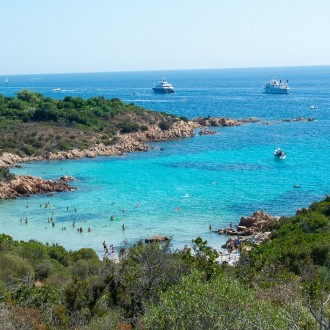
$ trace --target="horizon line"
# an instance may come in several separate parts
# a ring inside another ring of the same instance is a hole
[[[300,65],[294,66],[296,65],[271,66],[249,67],[242,67],[206,68],[201,68],[179,69],[161,69],[139,70],[131,70],[97,71],[91,71],[69,72],[57,72],[35,73],[25,73],[5,74],[1,74],[1,76],[11,76],[34,75],[52,75],[75,74],[85,74],[108,73],[127,73],[152,72],[185,71],[192,71],[215,70],[231,70],[254,69],[262,69],[285,68],[295,68],[318,67],[326,67],[330,66],[330,64],[322,64],[318,65]]]

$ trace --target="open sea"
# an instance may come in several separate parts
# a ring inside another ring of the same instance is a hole
[[[72,175],[78,180],[72,184],[78,188],[75,192],[59,193],[52,196],[41,195],[13,200],[0,201],[0,233],[6,233],[19,240],[33,239],[46,243],[56,243],[73,250],[85,247],[93,247],[101,257],[103,253],[102,241],[115,245],[116,252],[121,246],[129,246],[154,234],[171,235],[173,249],[182,248],[198,235],[207,240],[209,244],[219,250],[227,238],[209,232],[209,224],[215,229],[227,226],[232,222],[237,224],[241,218],[261,209],[274,215],[293,216],[298,208],[306,207],[330,193],[330,66],[320,67],[300,67],[142,72],[0,76],[0,93],[6,96],[13,96],[24,87],[54,98],[63,99],[67,95],[86,98],[98,96],[120,99],[156,111],[162,111],[190,118],[201,116],[220,116],[235,118],[257,117],[261,122],[238,127],[216,128],[218,135],[200,136],[163,143],[154,143],[155,149],[146,152],[134,153],[119,157],[100,157],[93,159],[33,162],[13,171],[18,174],[26,174],[49,178],[57,178],[63,175]],[[263,93],[262,86],[269,80],[275,77],[283,81],[288,79],[291,90],[289,95],[272,95]],[[171,95],[155,95],[151,88],[163,77],[173,84],[176,93]],[[277,144],[287,152],[287,158],[282,161],[274,160],[273,152]],[[301,116],[316,118],[311,122],[282,122],[286,118],[296,118]],[[57,224],[53,228],[47,221],[52,216]],[[77,227],[83,227],[83,233],[77,233]],[[112,215],[116,217],[115,221],[109,220]],[[49,201],[49,208],[43,207]],[[309,109],[313,104],[317,109]],[[8,77],[9,83],[3,82]],[[297,183],[301,188],[294,188]],[[24,223],[26,216],[29,221]]]

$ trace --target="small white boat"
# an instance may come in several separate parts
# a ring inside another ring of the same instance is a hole
[[[310,109],[314,110],[317,109],[317,106],[313,105],[309,107],[311,108]]]
[[[58,92],[63,91],[59,88],[54,88],[53,90],[54,92]]]
[[[276,148],[274,152],[274,156],[279,159],[284,160],[286,157],[286,153],[280,148]]]
[[[164,94],[174,93],[175,92],[173,87],[172,84],[168,83],[164,77],[160,82],[160,83],[154,85],[154,87],[152,88],[155,93]]]
[[[4,81],[5,83],[9,83],[9,79],[7,77]]]
[[[267,83],[265,84],[264,89],[265,93],[272,94],[288,94],[290,90],[288,83],[288,79],[285,84],[284,82],[283,84],[281,80],[272,79]]]

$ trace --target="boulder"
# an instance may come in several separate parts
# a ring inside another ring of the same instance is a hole
[[[74,177],[70,176],[63,176],[58,180],[67,181],[75,181],[76,179]]]
[[[244,231],[248,228],[245,226],[238,225],[237,227],[237,231],[241,232],[239,231]]]

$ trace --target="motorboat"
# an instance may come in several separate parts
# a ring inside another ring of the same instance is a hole
[[[317,106],[313,105],[309,107],[311,108],[310,109],[314,110],[317,109]]]
[[[288,94],[290,90],[288,83],[288,80],[284,83],[283,84],[281,80],[272,79],[264,85],[264,89],[265,93],[272,94]]]
[[[155,93],[164,94],[168,94],[173,93],[175,92],[173,87],[172,84],[168,83],[164,77],[158,84],[155,84],[153,88],[152,88]]]
[[[54,92],[58,92],[63,91],[59,88],[54,88],[53,90]]]
[[[274,156],[279,159],[284,160],[286,157],[286,153],[280,148],[276,148],[274,152]]]

